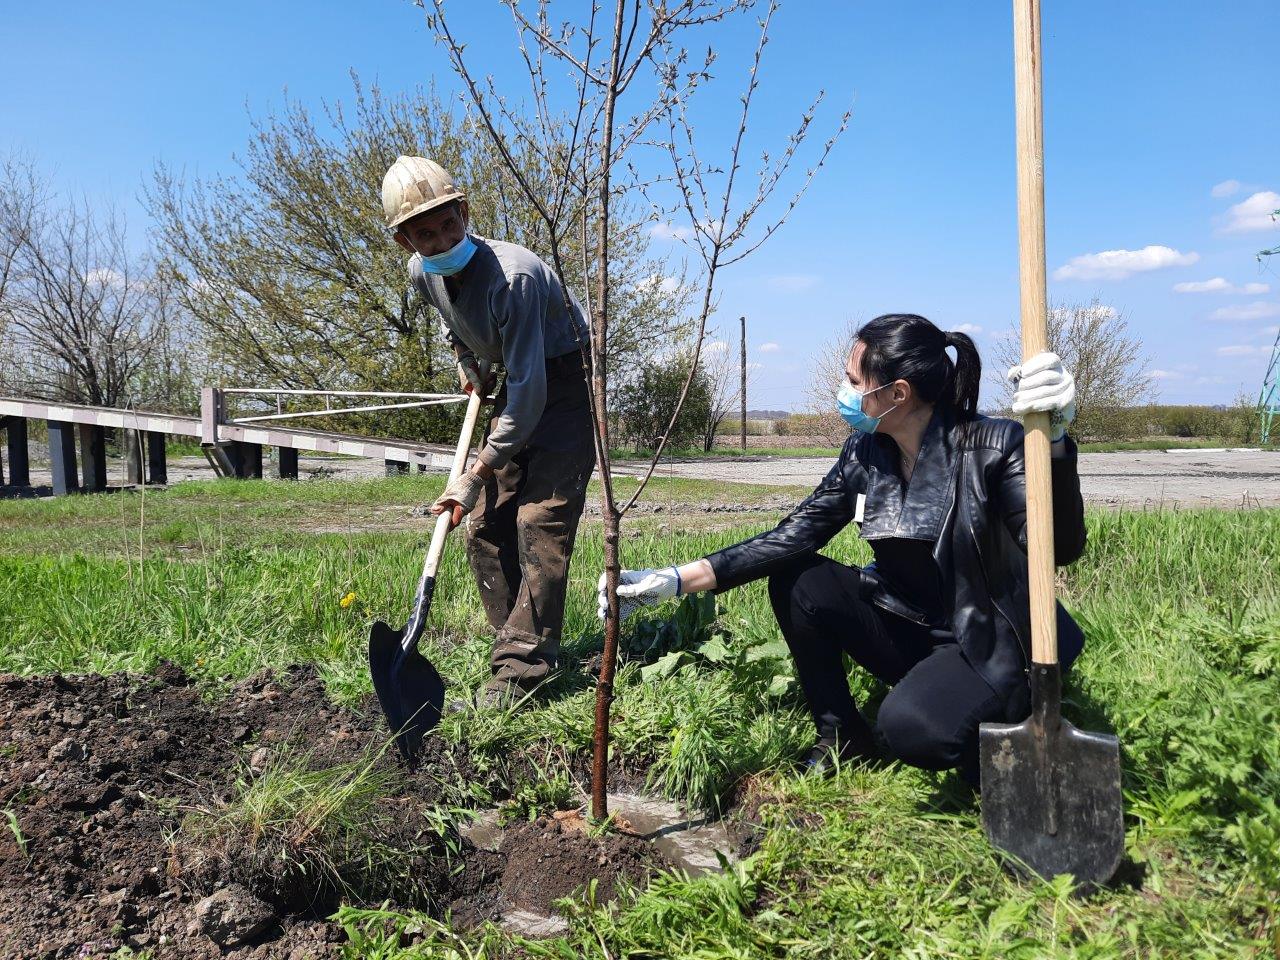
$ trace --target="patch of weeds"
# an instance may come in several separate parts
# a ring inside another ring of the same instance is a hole
[[[185,816],[173,845],[177,870],[198,886],[227,878],[237,880],[260,896],[289,910],[330,911],[341,898],[366,904],[393,897],[396,902],[431,910],[440,909],[440,896],[446,889],[451,860],[460,849],[453,815],[415,802],[411,795],[397,794],[398,773],[381,762],[381,751],[372,751],[358,761],[316,769],[308,755],[282,756],[259,775],[241,781],[235,794],[226,802],[194,811]]]
[[[500,822],[505,825],[519,820],[534,821],[541,815],[567,809],[573,806],[574,788],[565,772],[558,772],[545,779],[526,780],[519,784],[508,801],[501,806],[499,813]]]

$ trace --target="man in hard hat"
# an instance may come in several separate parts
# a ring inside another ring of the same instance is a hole
[[[413,286],[439,312],[457,358],[464,391],[492,389],[491,368],[501,364],[506,374],[475,465],[448,486],[431,508],[436,515],[452,509],[455,524],[466,514],[467,550],[487,617],[496,634],[491,656],[492,676],[476,700],[484,707],[522,702],[555,668],[560,644],[569,561],[594,462],[593,429],[581,348],[589,334],[579,306],[566,295],[554,271],[536,255],[520,245],[470,234],[468,199],[442,167],[427,158],[400,156],[388,171],[381,186],[385,220],[397,243],[412,254],[408,266]]]

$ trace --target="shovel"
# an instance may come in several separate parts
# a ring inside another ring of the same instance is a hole
[[[1108,881],[1120,863],[1124,837],[1119,742],[1115,736],[1079,730],[1061,718],[1061,677],[1057,651],[1049,433],[1049,414],[1037,413],[1025,417],[1025,448],[1032,661],[1030,669],[1032,713],[1022,724],[983,724],[979,730],[983,826],[993,846],[1009,854],[1020,870],[1047,878],[1070,873],[1084,889]],[[1014,14],[1022,342],[1024,361],[1046,349],[1046,321],[1040,23],[1039,0],[1013,0]]]
[[[434,666],[418,652],[418,644],[424,630],[435,587],[435,577],[452,520],[452,511],[447,510],[437,518],[416,593],[412,614],[404,630],[396,630],[380,620],[372,625],[369,643],[369,665],[374,688],[399,749],[407,764],[414,766],[423,736],[438,723],[443,708],[444,682]],[[482,398],[479,391],[472,391],[449,476],[451,483],[465,468]]]

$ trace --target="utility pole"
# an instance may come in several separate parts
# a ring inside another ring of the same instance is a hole
[[[743,451],[747,450],[747,427],[746,423],[747,405],[747,362],[746,319],[743,315],[740,319],[741,330],[740,343],[740,444]]]

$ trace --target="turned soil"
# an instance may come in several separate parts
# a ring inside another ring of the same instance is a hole
[[[0,957],[106,957],[125,946],[167,957],[331,957],[340,953],[342,929],[327,918],[340,902],[415,908],[466,926],[494,918],[512,906],[542,910],[595,878],[597,902],[612,899],[622,880],[639,885],[662,859],[637,838],[613,834],[599,837],[549,818],[508,828],[497,852],[478,849],[430,812],[438,806],[454,806],[476,782],[497,799],[504,792],[494,773],[478,770],[465,747],[429,737],[426,761],[417,773],[405,772],[388,753],[376,762],[387,786],[367,813],[370,837],[415,883],[388,885],[385,872],[374,877],[359,856],[327,862],[328,871],[305,868],[311,836],[262,836],[232,827],[217,829],[228,802],[284,758],[317,770],[359,762],[386,738],[375,704],[344,710],[328,700],[322,683],[307,667],[250,677],[216,700],[205,699],[176,666],[165,665],[153,675],[0,677]]]

